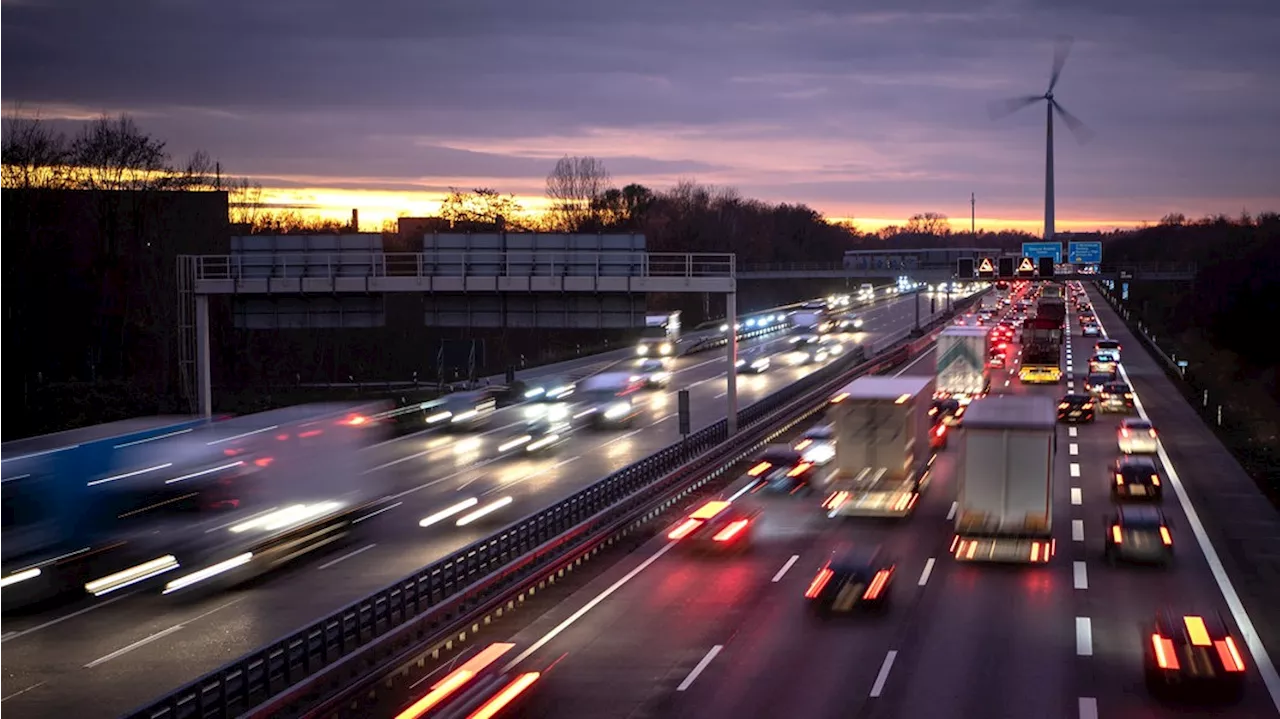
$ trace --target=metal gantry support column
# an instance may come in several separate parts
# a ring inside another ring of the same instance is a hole
[[[212,418],[212,413],[209,308],[209,296],[202,294],[196,294],[195,299],[196,355],[195,360],[196,387],[199,415],[205,418]]]
[[[737,418],[738,408],[736,359],[737,361],[737,321],[736,292],[731,292],[726,294],[726,313],[728,328],[726,381],[727,385],[726,393],[727,399],[727,433],[730,437],[737,432]]]

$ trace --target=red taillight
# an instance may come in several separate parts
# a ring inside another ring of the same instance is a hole
[[[1214,641],[1214,645],[1227,672],[1243,672],[1245,668],[1242,658],[1232,637],[1228,637],[1224,640]]]
[[[1122,531],[1120,525],[1113,525],[1111,528],[1112,539],[1115,544],[1122,544]]]
[[[943,437],[947,430],[947,426],[944,424],[939,424],[935,429],[935,435],[938,437]]]
[[[794,467],[787,473],[787,477],[794,478],[808,471],[812,467],[812,463],[804,462]]]
[[[1157,433],[1156,430],[1152,429],[1149,432],[1150,437],[1155,438],[1157,437]]]
[[[668,538],[672,540],[678,540],[687,536],[698,528],[702,524],[701,520],[689,518],[679,525],[668,534]]]
[[[824,566],[814,578],[805,593],[805,598],[812,599],[818,597],[833,576],[833,571]]]
[[[1128,428],[1123,428],[1123,426],[1120,430],[1122,436],[1127,437],[1130,435]]]
[[[757,477],[769,469],[773,465],[766,461],[762,461],[748,470],[747,474],[750,476]]]
[[[1166,546],[1172,546],[1172,541],[1171,534],[1166,526],[1161,526],[1159,530],[1162,542]]]
[[[878,598],[882,595],[893,572],[892,566],[891,568],[879,570],[875,575],[867,590],[863,594],[863,600],[874,600]]]
[[[1179,669],[1179,661],[1171,640],[1163,637],[1158,634],[1153,634],[1151,638],[1157,664],[1162,669],[1171,670],[1175,670]]]
[[[1059,409],[1067,409],[1070,405],[1066,402],[1061,402],[1058,406]]]
[[[731,523],[714,535],[713,540],[720,542],[728,542],[741,534],[747,527],[749,523],[750,519],[740,519]]]
[[[490,699],[469,715],[467,719],[491,719],[537,681],[541,675],[540,672],[528,672],[519,676],[504,687],[500,692]]]

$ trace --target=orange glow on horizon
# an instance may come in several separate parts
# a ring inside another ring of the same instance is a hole
[[[378,231],[386,221],[393,221],[398,217],[424,217],[437,216],[447,192],[434,191],[349,189],[337,187],[291,188],[264,187],[261,199],[267,212],[290,206],[304,217],[343,221],[350,219],[352,209],[359,209],[361,231]],[[849,206],[834,208],[814,207],[820,211],[828,210],[833,213],[827,217],[831,222],[850,222],[862,232],[874,232],[891,225],[904,226],[908,217],[892,217],[890,212],[870,212],[868,216],[848,216]],[[1144,220],[1109,218],[1074,220],[1058,218],[1055,227],[1061,231],[1088,231],[1133,228],[1143,224]],[[978,230],[1021,230],[1037,234],[1042,230],[1042,220],[1022,217],[1011,211],[1008,217],[983,217],[975,219]],[[529,215],[540,214],[548,209],[549,201],[543,196],[515,194],[516,199]],[[966,232],[969,227],[969,218],[949,219],[953,232]],[[484,185],[473,180],[470,184]]]

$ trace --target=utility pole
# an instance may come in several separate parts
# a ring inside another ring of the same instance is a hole
[[[976,194],[971,192],[971,232],[976,238]]]

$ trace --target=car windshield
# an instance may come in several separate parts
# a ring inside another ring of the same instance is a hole
[[[1153,425],[1149,421],[1143,420],[1124,420],[1122,423],[1122,427],[1132,430],[1145,430],[1152,429]]]
[[[1068,394],[1063,397],[1062,401],[1072,404],[1081,404],[1089,402],[1092,398],[1086,395],[1074,394]]]
[[[857,576],[870,575],[875,564],[876,556],[874,550],[849,550],[835,557],[831,563],[831,568],[835,571],[842,574],[851,574]]]
[[[801,453],[786,449],[775,449],[771,450],[767,450],[760,456],[760,461],[766,461],[773,465],[778,466],[794,465],[800,462],[802,458]]]
[[[1138,471],[1153,473],[1157,471],[1154,463],[1151,459],[1144,457],[1125,457],[1117,462],[1117,471],[1132,468]]]

